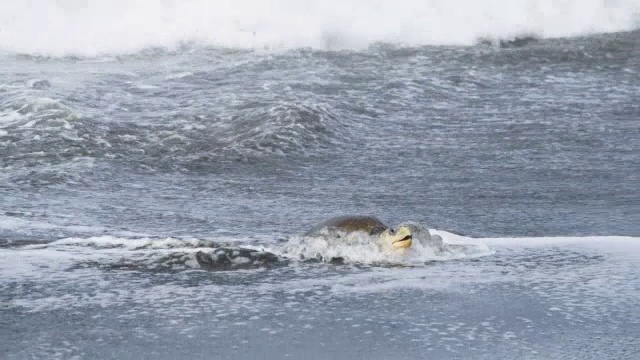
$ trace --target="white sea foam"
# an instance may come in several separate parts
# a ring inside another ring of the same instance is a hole
[[[182,42],[199,42],[207,45],[258,49],[304,47],[325,48],[362,48],[379,41],[412,45],[435,44],[471,44],[481,37],[510,37],[520,34],[533,34],[543,37],[573,36],[597,32],[610,32],[630,30],[638,26],[640,3],[636,0],[516,0],[512,1],[438,0],[425,1],[413,0],[330,0],[301,2],[296,0],[222,0],[218,1],[196,0],[111,0],[33,0],[29,1],[3,1],[0,5],[0,49],[13,52],[60,55],[71,54],[90,55],[134,52],[147,47],[174,47]]]
[[[14,232],[24,234],[31,234],[35,232],[61,230],[65,231],[89,234],[104,234],[108,229],[98,226],[71,225],[66,225],[56,224],[44,221],[34,220],[28,220],[24,218],[13,216],[8,216],[0,214],[0,231]],[[134,237],[139,237],[149,236],[148,234],[132,232],[130,231],[118,231],[117,236]],[[63,239],[58,241],[62,243],[72,240],[67,239]],[[19,244],[21,240],[17,240],[14,244]],[[118,239],[113,237],[108,236],[105,238]],[[0,213],[4,210],[0,207]]]
[[[442,261],[490,255],[492,251],[480,240],[462,236],[447,232],[426,229],[417,224],[409,224],[413,227],[412,231],[414,239],[412,247],[403,252],[393,252],[381,251],[376,243],[376,239],[364,233],[342,234],[339,238],[323,235],[315,237],[304,236],[300,237],[293,236],[281,251],[288,257],[305,259],[316,258],[326,261],[337,258],[341,258],[348,263],[392,265],[413,266],[419,266],[432,261]],[[436,231],[441,238],[432,238],[430,233],[436,234]]]
[[[493,252],[479,240],[460,237],[454,247],[448,247],[446,237],[444,244],[433,246],[421,240],[422,236],[418,231],[414,239],[414,246],[402,255],[380,251],[371,237],[365,234],[351,234],[349,239],[336,239],[327,241],[320,237],[291,237],[286,244],[278,244],[273,238],[254,236],[250,239],[239,237],[220,235],[209,239],[179,238],[156,238],[136,235],[71,237],[47,243],[25,245],[3,253],[5,260],[0,268],[5,278],[38,277],[42,266],[48,268],[47,274],[53,274],[73,266],[91,264],[100,268],[126,268],[143,270],[164,269],[186,270],[191,269],[200,269],[195,256],[198,251],[210,252],[217,247],[245,248],[270,252],[293,261],[316,258],[328,262],[334,258],[341,258],[348,264],[395,266],[423,266],[430,261],[443,261],[488,255]],[[35,222],[9,217],[0,217],[0,229],[19,231],[28,226],[37,229],[58,229],[56,225]],[[71,227],[75,230],[91,233],[98,232],[99,228]]]
[[[324,299],[351,297],[374,293],[382,295],[407,290],[429,292],[463,293],[465,297],[473,297],[475,293],[493,289],[510,292],[525,289],[544,301],[549,316],[608,320],[613,312],[631,310],[637,301],[638,291],[637,268],[640,238],[616,236],[590,237],[561,237],[473,239],[438,230],[430,230],[442,236],[444,243],[482,246],[485,242],[495,253],[475,261],[442,261],[423,266],[344,268],[338,274],[328,266],[302,265],[289,267],[285,274],[275,270],[258,276],[251,286],[234,286],[234,278],[247,279],[260,270],[232,271],[213,276],[188,270],[198,267],[194,259],[194,251],[207,249],[202,240],[133,238],[108,236],[63,239],[46,245],[28,246],[0,251],[0,290],[12,283],[34,283],[35,290],[14,298],[5,306],[22,308],[32,311],[89,307],[95,305],[105,307],[134,302],[148,306],[148,311],[173,312],[180,314],[215,310],[222,316],[234,317],[246,313],[247,308],[260,312],[273,304],[273,294],[284,293],[293,307],[304,307],[297,294]],[[131,270],[150,270],[163,261],[170,265],[176,257],[189,259],[180,268],[187,271],[165,273],[168,283],[152,283],[138,276],[136,271],[103,271],[122,262],[139,266]],[[359,259],[372,261],[374,253],[366,253]],[[208,300],[213,297],[221,303],[212,308]],[[351,256],[345,248],[335,254]],[[51,287],[68,289],[64,291],[47,291]],[[69,285],[82,291],[68,292]]]

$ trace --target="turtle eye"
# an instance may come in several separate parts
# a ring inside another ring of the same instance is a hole
[[[395,233],[395,230],[392,228],[389,229],[389,234],[392,235],[396,234]]]

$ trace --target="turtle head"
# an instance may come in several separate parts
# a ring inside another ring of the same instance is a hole
[[[399,226],[397,229],[389,228],[379,233],[379,239],[378,244],[384,249],[388,251],[396,251],[400,250],[404,251],[404,249],[410,248],[412,244],[412,233],[410,228],[406,226]]]

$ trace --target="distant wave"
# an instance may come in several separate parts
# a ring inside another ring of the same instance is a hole
[[[557,37],[632,30],[639,26],[640,2],[636,0],[517,0],[513,1],[437,0],[426,1],[412,0],[330,0],[303,2],[295,0],[227,0],[223,1],[191,0],[115,0],[109,1],[87,0],[32,0],[28,1],[5,1],[0,4],[0,50],[11,52],[57,56],[66,55],[93,56],[97,55],[131,53],[150,47],[173,48],[184,43],[195,43],[210,46],[257,49],[311,47],[321,49],[362,48],[376,42],[382,42],[412,45],[445,44],[466,45],[475,43],[478,39],[497,38],[511,38],[523,34],[539,37]]]
[[[345,139],[340,132],[334,130],[341,127],[338,118],[321,105],[302,102],[281,102],[274,104],[258,103],[240,106],[221,116],[191,116],[174,118],[163,118],[164,124],[132,124],[106,125],[95,119],[84,116],[60,99],[18,96],[11,100],[0,104],[0,147],[3,151],[3,157],[0,161],[0,180],[8,180],[14,183],[58,183],[80,176],[76,181],[81,181],[80,169],[93,167],[95,159],[119,159],[129,163],[142,164],[154,169],[206,169],[219,166],[219,160],[235,161],[271,157],[282,157],[313,153],[329,148],[334,149]]]

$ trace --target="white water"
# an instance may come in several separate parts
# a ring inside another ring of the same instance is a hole
[[[0,294],[6,294],[0,307],[10,327],[18,319],[29,324],[40,319],[45,325],[62,317],[78,316],[91,327],[78,339],[76,322],[64,320],[54,334],[47,328],[19,344],[17,351],[49,354],[54,351],[71,353],[85,351],[84,346],[102,346],[111,336],[120,336],[117,347],[99,351],[133,353],[127,347],[142,341],[159,341],[174,349],[191,339],[200,343],[192,348],[225,358],[256,358],[226,355],[236,349],[224,344],[236,344],[246,337],[266,340],[272,346],[288,349],[297,337],[305,342],[327,341],[333,355],[344,346],[338,338],[347,337],[350,346],[379,353],[374,346],[382,341],[392,354],[367,358],[390,358],[403,351],[448,351],[447,356],[434,357],[513,358],[514,353],[533,359],[566,358],[594,359],[631,358],[637,347],[637,301],[640,291],[637,268],[640,238],[615,236],[593,237],[559,237],[471,239],[436,230],[449,243],[485,242],[496,253],[469,261],[446,261],[423,267],[375,267],[364,270],[351,267],[313,266],[292,266],[283,271],[244,270],[219,273],[189,270],[165,273],[130,271],[106,271],[90,266],[72,267],[79,262],[90,260],[103,264],[124,256],[148,258],[170,251],[193,252],[193,241],[116,238],[108,236],[83,239],[66,239],[44,246],[31,246],[0,251]],[[27,345],[32,338],[45,340],[37,347]],[[165,337],[165,330],[176,334]]]
[[[435,230],[449,244],[475,244],[480,249],[487,244],[492,251],[477,255],[490,256],[486,262],[441,262],[436,266],[417,266],[394,268],[373,268],[369,272],[354,271],[337,275],[329,273],[278,280],[279,276],[252,286],[253,291],[270,293],[276,290],[295,292],[310,290],[320,290],[328,286],[331,296],[347,296],[354,293],[386,292],[401,289],[415,289],[429,291],[460,291],[471,285],[510,283],[538,284],[533,289],[546,297],[555,296],[563,299],[578,290],[587,294],[581,301],[592,303],[594,309],[607,299],[607,306],[625,306],[638,295],[637,268],[640,238],[618,236],[514,238],[497,238],[475,239]],[[108,285],[101,271],[84,265],[72,271],[66,270],[75,264],[91,261],[104,265],[114,264],[125,259],[133,263],[147,264],[150,268],[169,253],[182,253],[187,260],[182,267],[187,272],[166,275],[176,280],[196,276],[188,269],[198,269],[193,253],[199,249],[201,241],[169,239],[159,240],[119,238],[105,236],[82,239],[78,238],[63,239],[47,245],[32,245],[0,252],[0,287],[13,281],[47,283],[61,281],[78,285],[99,281],[107,289],[118,284]],[[71,297],[54,295],[34,301],[36,294],[25,294],[26,298],[16,299],[12,305],[26,307],[34,311],[44,308],[64,308],[70,305]],[[206,291],[200,291],[199,296],[206,297],[216,292],[238,291],[225,285],[206,285]],[[190,287],[163,285],[170,287],[167,298],[190,291],[189,296],[194,296]],[[157,299],[158,293],[155,287],[152,293],[140,292],[138,301]],[[83,306],[96,301],[106,301],[102,296],[90,299],[78,299],[74,306]],[[226,272],[226,276],[245,276],[262,270]],[[299,266],[299,272],[318,272],[311,266]],[[540,282],[550,282],[554,289],[538,288]],[[108,303],[125,301],[111,294]],[[496,256],[504,260],[496,266],[490,259]],[[128,271],[112,273],[127,277]],[[338,254],[348,257],[351,253]]]
[[[471,238],[439,230],[429,230],[433,234],[437,234],[443,238],[444,245],[432,246],[422,241],[415,240],[411,249],[403,254],[385,254],[364,240],[361,244],[336,245],[319,238],[304,238],[293,236],[285,246],[278,245],[267,235],[260,242],[264,245],[250,244],[244,238],[224,236],[208,239],[177,239],[173,238],[153,239],[146,237],[128,237],[98,236],[83,238],[65,238],[46,244],[27,245],[0,253],[4,261],[0,262],[0,269],[6,279],[23,276],[42,276],[40,270],[28,275],[19,269],[46,267],[54,271],[61,271],[76,263],[94,261],[106,266],[122,263],[138,264],[151,269],[157,266],[169,265],[175,258],[167,258],[168,255],[179,255],[185,258],[178,265],[177,269],[199,269],[194,254],[198,251],[210,252],[215,243],[225,246],[235,246],[270,251],[290,259],[297,260],[301,255],[306,259],[320,256],[326,260],[336,257],[343,257],[346,263],[377,265],[397,265],[414,267],[422,267],[432,261],[460,260],[494,255],[496,248],[506,252],[542,249],[575,249],[624,258],[629,261],[639,261],[640,256],[637,252],[640,248],[640,238],[620,236],[565,237],[517,238]],[[56,261],[51,261],[50,256],[56,257]]]
[[[33,54],[62,55],[93,55],[135,52],[148,47],[173,48],[183,42],[193,42],[215,46],[261,49],[308,47],[323,49],[348,48],[363,48],[375,42],[387,42],[411,45],[442,44],[472,44],[479,38],[507,38],[522,34],[533,34],[543,37],[556,37],[631,30],[637,27],[640,19],[640,0],[486,0],[433,0],[429,1],[407,0],[334,0],[312,1],[284,0],[180,0],[29,0],[0,2],[0,50]]]
[[[426,242],[415,238],[413,247],[403,254],[395,254],[380,251],[366,234],[355,234],[350,238],[360,242],[344,244],[344,239],[338,243],[329,243],[322,238],[310,238],[294,236],[283,247],[272,238],[255,236],[249,239],[239,237],[221,236],[210,239],[186,239],[164,238],[98,236],[65,238],[46,244],[27,245],[8,251],[14,255],[0,254],[0,259],[5,258],[0,268],[6,277],[39,277],[39,271],[25,273],[24,269],[48,268],[53,273],[67,269],[74,264],[92,262],[106,267],[127,264],[150,270],[159,267],[184,270],[201,268],[195,260],[195,252],[200,251],[211,252],[213,247],[224,246],[249,248],[268,251],[292,260],[309,259],[319,257],[327,261],[340,256],[347,264],[416,266],[421,267],[427,262],[471,258],[489,255],[493,253],[480,239],[474,239],[440,231],[446,243],[433,246]],[[5,227],[22,227],[24,223],[17,221],[13,223],[4,223]],[[450,237],[457,247],[446,248]],[[90,228],[71,227],[80,230],[90,230]],[[46,224],[33,224],[46,229]],[[250,244],[259,239],[261,244]],[[0,220],[0,230],[4,224]]]

